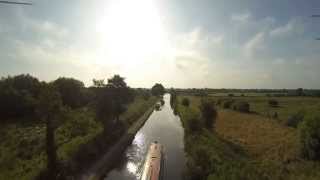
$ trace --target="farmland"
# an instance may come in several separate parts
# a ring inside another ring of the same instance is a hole
[[[188,177],[191,179],[273,179],[319,179],[320,175],[320,165],[318,161],[307,160],[301,157],[301,147],[298,129],[285,125],[286,120],[297,112],[302,111],[306,114],[315,114],[320,113],[320,99],[312,97],[268,97],[262,94],[258,95],[230,96],[228,94],[210,95],[201,97],[184,94],[177,97],[175,107],[183,122],[185,129],[185,146],[188,157]],[[198,120],[198,123],[202,123],[199,107],[202,100],[213,101],[217,110],[218,116],[214,124],[212,129],[204,129],[194,132],[189,128],[194,126],[194,119]],[[250,106],[250,113],[245,113],[234,110],[232,106],[229,108],[223,108],[223,101],[230,101],[234,102],[248,102]],[[268,103],[271,98],[278,102],[278,106],[273,107]],[[184,106],[181,102],[186,98],[190,100],[190,106]],[[278,114],[278,118],[270,117],[274,112]],[[201,172],[195,171],[195,167],[201,167]],[[216,105],[219,100],[221,105]],[[200,158],[204,156],[207,158]]]

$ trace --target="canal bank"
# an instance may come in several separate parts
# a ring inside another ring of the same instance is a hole
[[[105,174],[107,172],[112,168],[114,167],[114,162],[116,162],[124,151],[125,151],[128,145],[130,145],[133,140],[135,136],[135,135],[148,119],[154,110],[154,106],[152,106],[134,123],[120,139],[118,142],[95,163],[94,163],[92,167],[88,169],[85,173],[81,175],[78,179],[85,180],[94,180],[101,179]]]

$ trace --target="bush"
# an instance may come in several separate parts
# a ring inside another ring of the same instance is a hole
[[[306,118],[301,124],[299,127],[300,137],[301,147],[301,151],[304,158],[311,160],[320,160],[320,116],[319,115],[313,115],[306,117]]]
[[[143,99],[147,101],[148,99],[149,101],[149,99],[151,96],[152,95],[148,92],[143,92],[142,95]]]
[[[240,101],[242,102],[237,102],[234,106],[234,110],[237,110],[238,111],[247,113],[250,112],[250,104],[248,102]]]
[[[225,109],[230,109],[232,105],[234,102],[233,100],[226,100],[225,102],[224,100],[223,107]]]
[[[216,104],[218,105],[222,105],[223,101],[223,99],[218,99]]]
[[[187,98],[183,98],[182,103],[182,105],[188,107],[190,103],[189,99]]]
[[[191,132],[195,132],[201,130],[202,126],[202,123],[199,119],[195,118],[191,118],[188,122],[188,127]]]
[[[296,128],[299,124],[300,123],[303,121],[305,114],[305,112],[304,111],[300,111],[295,114],[289,117],[285,123],[286,126],[288,126]]]
[[[162,98],[160,101],[162,107],[165,103],[165,102]]]
[[[216,110],[213,102],[209,101],[203,101],[205,100],[201,101],[200,108],[199,108],[201,112],[201,116],[204,120],[206,128],[210,129],[211,128],[213,127],[218,114],[217,115],[217,110]]]
[[[234,97],[234,94],[228,94],[229,97]]]
[[[269,106],[274,107],[278,107],[278,103],[279,104],[277,100],[272,99],[268,101]]]

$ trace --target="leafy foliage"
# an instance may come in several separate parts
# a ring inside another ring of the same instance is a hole
[[[189,99],[187,98],[183,98],[182,101],[182,105],[188,107],[190,103]]]
[[[226,109],[230,109],[232,105],[234,102],[234,100],[225,100],[223,103],[223,108]]]
[[[234,106],[234,110],[236,110],[240,112],[249,113],[250,111],[250,105],[249,103],[244,101],[239,101],[241,102],[236,102]]]
[[[202,100],[199,108],[201,113],[201,116],[205,123],[206,128],[211,129],[214,125],[216,119],[218,115],[217,110],[216,110],[213,102],[212,101]]]
[[[83,106],[85,103],[84,86],[83,82],[80,81],[72,78],[68,78],[62,77],[54,81],[53,84],[57,89],[61,95],[62,100],[63,104],[68,106],[72,108],[75,108]]]
[[[2,78],[0,81],[0,111],[1,117],[9,118],[12,117],[20,117],[33,116],[35,108],[36,102],[37,97],[39,93],[41,84],[37,79],[27,74],[28,75],[20,75],[12,77]]]
[[[158,83],[156,83],[151,89],[151,91],[152,95],[157,96],[163,95],[165,93],[165,89],[163,85]]]
[[[286,122],[285,120],[285,125],[292,127],[297,128],[298,126],[303,120],[305,116],[305,112],[301,110],[296,113],[290,116],[289,117],[287,120]]]
[[[112,79],[108,79],[108,83],[106,86],[102,87],[98,87],[97,92],[98,92],[96,100],[96,110],[97,118],[103,122],[104,126],[104,131],[107,132],[108,130],[113,128],[120,123],[119,119],[120,115],[126,111],[126,105],[131,102],[133,101],[134,95],[133,91],[127,86],[124,80],[124,78],[118,75],[116,75],[111,78]]]
[[[305,119],[301,124],[299,127],[300,137],[302,155],[307,159],[316,160],[320,160],[320,116],[318,115],[310,115],[305,118]]]
[[[61,115],[62,109],[62,101],[59,93],[50,85],[45,85],[45,86],[41,88],[41,91],[39,96],[39,100],[37,106],[37,113],[41,119],[45,122],[46,126],[46,143],[47,161],[48,179],[57,179],[58,175],[58,168],[57,155],[55,141],[55,136],[56,122],[59,118],[60,113]]]

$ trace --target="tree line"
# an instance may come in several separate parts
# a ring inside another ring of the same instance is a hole
[[[51,179],[57,179],[59,172],[55,140],[55,132],[62,120],[64,115],[69,110],[83,107],[92,108],[96,115],[96,120],[101,121],[103,125],[103,133],[112,136],[119,136],[124,132],[125,128],[119,119],[120,115],[125,112],[128,104],[132,102],[137,94],[140,93],[144,96],[146,100],[152,95],[159,96],[163,95],[165,91],[164,87],[160,84],[155,84],[151,90],[138,90],[131,88],[126,84],[125,79],[119,75],[115,75],[107,80],[107,84],[102,80],[93,79],[93,86],[86,88],[83,82],[72,78],[61,77],[51,82],[40,81],[36,78],[27,74],[22,75],[2,77],[0,81],[0,115],[1,119],[0,123],[11,123],[40,122],[44,123],[46,127],[46,135],[47,175]]]

